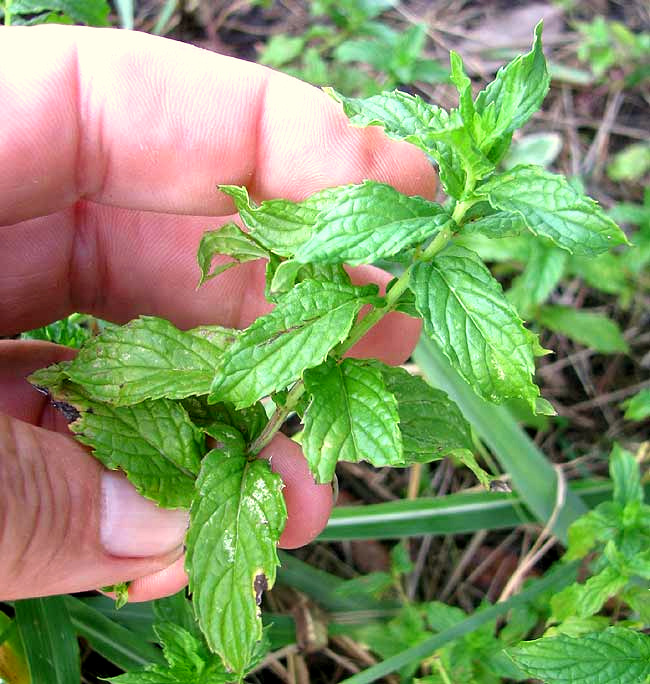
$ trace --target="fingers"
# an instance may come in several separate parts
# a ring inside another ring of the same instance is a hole
[[[71,437],[24,422],[40,420],[51,428],[57,425],[55,414],[44,397],[23,379],[34,368],[69,357],[71,351],[48,343],[1,341],[0,347],[0,481],[4,484],[0,510],[3,531],[0,537],[0,600],[87,590],[135,578],[129,592],[131,600],[146,600],[177,591],[187,581],[180,556],[188,520],[187,512],[162,509],[139,495],[121,474],[107,470]],[[279,434],[261,454],[283,478],[289,520],[279,544],[285,547],[300,546],[312,540],[326,524],[332,504],[331,488],[327,485],[316,485],[296,443]],[[19,413],[23,420],[15,419],[10,413]],[[58,427],[65,430],[65,424],[59,420]]]
[[[113,321],[124,322],[142,313],[166,317],[182,329],[209,322],[234,327],[245,327],[271,307],[264,297],[264,261],[252,262],[229,270],[196,291],[199,272],[196,262],[196,253],[201,236],[211,222],[199,217],[183,217],[111,208],[92,203],[82,203],[75,212],[69,210],[47,217],[31,220],[0,232],[0,334],[10,334],[40,326],[75,311],[85,311]],[[378,357],[390,363],[401,363],[409,354],[417,339],[418,324],[407,316],[394,315],[382,322],[363,343],[360,355]],[[376,282],[384,286],[391,277],[375,267],[354,268],[354,282]],[[71,234],[69,221],[74,213],[77,223],[76,232]]]
[[[424,154],[410,146],[388,141],[379,130],[352,129],[336,104],[317,89],[263,67],[141,33],[51,26],[2,28],[0,63],[13,65],[0,74],[0,87],[3,93],[3,143],[0,149],[0,225],[10,225],[31,217],[51,214],[75,203],[80,198],[127,208],[200,215],[215,215],[232,211],[230,200],[214,190],[218,182],[247,185],[255,197],[302,198],[322,187],[373,178],[391,183],[408,194],[432,194],[435,180]],[[48,61],[35,60],[32,55],[48,53]]]

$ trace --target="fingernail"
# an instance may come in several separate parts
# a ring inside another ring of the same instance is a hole
[[[182,510],[171,510],[158,507],[154,502],[140,496],[124,475],[116,472],[105,471],[102,475],[101,486],[101,506],[100,541],[106,551],[113,555],[123,557],[146,557],[166,554],[181,546],[188,526],[189,514]]]

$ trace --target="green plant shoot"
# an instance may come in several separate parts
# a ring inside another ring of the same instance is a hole
[[[190,509],[186,562],[195,612],[203,637],[168,628],[162,636],[170,668],[164,682],[186,681],[181,666],[191,662],[193,681],[212,682],[241,681],[256,660],[262,633],[260,610],[263,592],[273,586],[278,562],[276,547],[287,518],[280,479],[258,455],[293,412],[304,418],[304,453],[317,482],[330,482],[339,459],[402,467],[452,455],[471,468],[486,486],[490,478],[475,462],[469,424],[446,394],[408,373],[373,360],[344,358],[349,349],[389,312],[400,311],[422,319],[425,332],[478,395],[493,403],[519,398],[540,414],[554,412],[534,382],[535,356],[545,353],[478,255],[455,242],[460,235],[479,232],[491,238],[524,231],[567,253],[592,257],[627,242],[624,234],[594,201],[576,191],[565,178],[533,165],[520,165],[501,172],[497,166],[509,149],[512,135],[540,106],[550,84],[538,25],[532,50],[501,69],[492,83],[474,98],[459,55],[451,53],[451,77],[459,92],[459,107],[448,111],[398,90],[364,99],[346,98],[331,91],[355,126],[380,125],[389,137],[419,146],[435,163],[449,200],[444,204],[401,194],[388,185],[370,181],[323,190],[300,202],[276,199],[256,204],[242,187],[220,186],[234,200],[245,229],[233,224],[205,234],[197,250],[202,282],[251,259],[267,259],[267,297],[276,307],[243,331],[210,326],[184,331],[159,318],[145,316],[86,341],[76,359],[32,374],[31,382],[46,389],[71,419],[70,428],[108,468],[123,470],[139,492],[164,507]],[[343,265],[370,264],[379,260],[398,262],[403,270],[383,294],[375,285],[353,286]],[[154,682],[147,672],[115,678],[115,682]],[[231,263],[212,268],[216,254],[231,256]],[[269,419],[260,401],[270,399],[276,407]],[[211,653],[219,655],[223,667],[215,667]]]

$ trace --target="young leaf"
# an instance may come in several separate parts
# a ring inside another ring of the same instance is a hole
[[[555,305],[549,305],[540,308],[537,316],[540,323],[553,331],[564,335],[584,345],[602,353],[627,353],[629,348],[620,328],[615,321],[602,314]]]
[[[86,343],[77,356],[66,368],[67,375],[95,400],[110,402],[117,405],[134,404],[143,400],[161,398],[178,399],[191,395],[208,393],[215,369],[219,365],[224,347],[212,342],[204,329],[196,333],[180,331],[167,321],[156,317],[144,316],[120,328],[111,328]],[[236,331],[232,331],[230,341],[235,339]]]
[[[519,397],[528,402],[534,410],[539,390],[532,380],[534,369],[533,354],[539,351],[536,337],[523,327],[523,323],[504,296],[501,287],[475,253],[452,244],[430,262],[416,264],[413,270],[411,288],[415,294],[417,307],[424,320],[425,331],[440,347],[451,363],[480,396],[489,401],[500,403],[509,398]]]
[[[389,366],[374,361],[373,366],[380,370],[388,391],[394,395],[397,401],[399,417],[399,426],[402,436],[405,464],[420,462],[425,463],[452,455],[464,450],[473,451],[473,445],[470,427],[457,406],[444,392],[433,388],[427,382],[403,369]]]
[[[50,391],[55,403],[74,419],[68,426],[80,442],[91,447],[94,456],[111,470],[122,469],[140,494],[167,508],[189,507],[194,495],[194,480],[198,473],[205,439],[190,420],[187,413],[180,404],[165,399],[147,400],[130,407],[118,407],[92,400],[85,395],[82,390],[63,381],[59,386],[50,386]],[[34,380],[43,380],[36,372]]]
[[[520,214],[509,212],[490,212],[489,203],[487,216],[482,212],[476,220],[469,220],[462,225],[462,234],[472,234],[479,233],[491,238],[500,238],[516,236],[528,228],[523,218]],[[485,204],[481,201],[480,205]]]
[[[229,223],[217,230],[205,232],[202,236],[197,255],[197,259],[201,272],[199,287],[205,282],[239,263],[243,263],[261,258],[268,258],[270,254],[245,233],[235,223]],[[212,261],[217,254],[231,257],[235,260],[212,268]]]
[[[575,191],[563,176],[550,173],[536,166],[518,166],[509,171],[493,175],[476,191],[486,196],[492,206],[496,209],[512,213],[519,213],[532,233],[546,237],[563,249],[573,254],[592,256],[605,252],[616,245],[626,243],[627,239],[618,226],[606,215],[595,201]]]
[[[319,212],[331,206],[339,189],[329,188],[318,192],[301,202],[292,202],[287,200],[277,199],[262,202],[259,206],[251,201],[245,187],[222,185],[218,189],[232,197],[241,218],[255,239],[270,251],[281,256],[292,256],[298,248],[310,238]]]
[[[256,459],[251,460],[235,449],[211,451],[203,460],[197,486],[199,494],[192,506],[187,542],[186,564],[196,613],[210,648],[221,656],[226,666],[240,681],[254,654],[256,643],[263,637],[259,608],[263,591],[273,586],[278,563],[277,544],[286,519],[286,508],[281,490],[282,482],[279,476],[271,472],[268,462]]]
[[[324,89],[343,105],[343,109],[353,125],[364,126],[378,125],[383,127],[387,136],[396,140],[403,140],[418,146],[437,161],[441,181],[446,192],[454,198],[460,198],[468,187],[468,176],[475,180],[485,177],[495,168],[478,149],[465,129],[460,115],[457,111],[449,113],[439,107],[425,103],[421,98],[397,91],[386,93],[365,99],[346,98],[330,89]]]
[[[362,304],[382,301],[376,295],[376,286],[356,287],[333,283],[307,280],[299,284],[278,300],[276,308],[270,313],[257,319],[228,350],[214,379],[209,400],[213,402],[226,401],[234,403],[236,408],[244,408],[261,398],[286,387],[301,376],[304,370],[320,364],[332,348],[346,337]]]
[[[236,410],[232,404],[228,403],[209,404],[205,396],[193,396],[182,400],[182,404],[187,411],[193,423],[209,434],[210,427],[216,423],[229,425],[242,433],[247,441],[251,443],[262,431],[268,421],[268,417],[263,405],[259,402],[240,410]]]
[[[154,629],[162,645],[164,657],[170,666],[151,665],[140,671],[132,672],[108,679],[113,684],[187,684],[192,681],[201,684],[225,684],[232,681],[232,677],[224,668],[219,657],[211,654],[203,642],[182,626],[169,622],[155,624]]]
[[[569,682],[573,684],[599,684],[606,682],[621,684],[636,684],[646,681],[650,674],[650,637],[630,629],[619,627],[612,627],[603,631],[585,635],[579,638],[564,636],[545,638],[523,643],[515,648],[509,649],[508,653],[513,660],[528,676],[541,679],[550,684]]]
[[[108,16],[110,9],[105,0],[94,0],[90,3],[86,0],[11,0],[10,6],[13,14],[34,15],[53,11],[69,17],[76,23],[102,27],[109,25]]]
[[[440,227],[451,219],[449,215],[439,204],[417,197],[407,197],[388,185],[366,180],[362,185],[348,187],[347,192],[339,194],[336,205],[318,214],[312,238],[299,248],[295,257],[298,262],[331,263],[346,263],[353,266],[373,262],[396,254],[406,248],[424,241],[439,231]]]
[[[289,291],[296,283],[305,280],[323,280],[347,285],[351,284],[350,278],[341,264],[305,264],[291,259],[276,265],[268,287],[268,298],[273,300]]]
[[[498,71],[495,79],[476,97],[475,108],[481,119],[482,127],[487,134],[484,139],[478,141],[482,150],[487,153],[497,141],[524,125],[540,107],[549,89],[550,79],[542,49],[541,39],[542,25],[540,21],[535,30],[535,37],[532,49],[528,54],[519,56]],[[494,162],[499,161],[493,155],[487,154]],[[507,148],[499,152],[502,157]]]
[[[346,359],[339,364],[331,360],[306,372],[304,377],[306,389],[311,395],[311,400],[304,417],[303,449],[311,470],[319,483],[332,481],[337,460],[355,462],[366,460],[376,466],[403,465],[401,437],[398,425],[397,403],[393,395],[387,390],[379,370],[354,359]]]
[[[621,405],[625,410],[624,418],[627,420],[636,421],[640,421],[644,420],[650,416],[650,389],[643,389],[634,396],[622,403]]]

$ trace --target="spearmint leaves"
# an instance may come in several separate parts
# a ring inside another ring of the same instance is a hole
[[[347,273],[341,264],[323,264],[301,263],[293,259],[289,259],[275,266],[268,289],[268,298],[274,299],[290,290],[296,283],[305,280],[324,280],[349,285],[351,281]]]
[[[549,89],[550,79],[542,49],[541,37],[542,31],[541,21],[536,27],[533,48],[528,54],[519,56],[498,71],[495,79],[476,97],[475,106],[481,125],[484,137],[478,141],[482,151],[496,163],[507,150],[507,146],[501,146],[498,155],[490,155],[491,148],[506,136],[509,145],[509,135],[515,130],[523,126],[540,107]]]
[[[493,175],[476,190],[486,197],[495,209],[520,215],[532,233],[549,239],[559,247],[575,255],[594,256],[600,254],[617,245],[626,244],[627,240],[620,228],[607,216],[596,202],[574,190],[564,177],[548,172],[538,166],[518,166],[506,172]]]
[[[463,120],[457,110],[449,112],[439,107],[425,103],[421,98],[397,91],[385,93],[365,99],[346,98],[330,89],[325,89],[331,96],[342,104],[344,111],[353,125],[362,126],[382,125],[387,136],[393,139],[412,143],[420,148],[436,161],[443,186],[448,194],[457,199],[461,198],[466,189],[468,178],[477,179],[484,178],[494,169],[494,165],[481,153],[471,137],[466,134]]]
[[[164,319],[144,315],[122,327],[110,328],[87,342],[76,357],[66,368],[66,373],[71,380],[84,388],[91,398],[119,405],[134,404],[144,400],[161,398],[176,399],[209,392],[215,368],[219,366],[224,347],[224,337],[204,328],[195,333],[181,331]],[[229,341],[236,339],[237,331],[232,331]],[[220,341],[216,345],[213,341],[216,337]]]
[[[329,188],[316,193],[305,200],[297,203],[286,200],[277,199],[265,201],[258,205],[251,200],[245,187],[222,185],[218,189],[232,197],[242,220],[257,242],[275,254],[287,257],[292,256],[298,248],[310,238],[319,212],[334,204],[338,188]]]
[[[286,512],[280,477],[271,472],[268,461],[248,458],[240,449],[232,448],[212,451],[203,459],[197,485],[197,496],[191,508],[190,525],[186,542],[187,550],[186,563],[195,611],[209,647],[221,656],[227,669],[232,672],[236,681],[241,681],[255,653],[257,642],[263,637],[260,610],[262,593],[273,586],[278,563],[277,544],[286,520]]]
[[[650,674],[650,637],[630,629],[618,627],[611,627],[603,631],[589,634],[576,638],[561,636],[539,639],[535,641],[525,642],[507,651],[511,658],[528,676],[543,680],[549,684],[569,682],[573,684],[600,684],[604,682],[619,684],[638,684],[646,681]]]
[[[432,387],[420,377],[412,375],[406,370],[385,365],[374,361],[372,366],[379,370],[389,392],[393,394],[397,402],[400,429],[403,445],[405,464],[420,462],[424,463],[443,458],[465,450],[471,452],[474,448],[469,424],[462,415],[457,405],[442,391]]]
[[[237,409],[243,408],[272,393],[285,388],[292,382],[300,378],[304,370],[319,365],[334,346],[346,338],[361,307],[368,303],[381,304],[383,298],[377,297],[377,286],[357,287],[335,283],[305,280],[278,300],[276,308],[270,313],[257,319],[228,349],[214,378],[210,395],[210,402],[228,401],[233,403]]]
[[[398,423],[399,419],[395,397],[387,389],[380,371],[355,359],[345,359],[340,364],[331,360],[305,373],[305,385],[312,398],[304,416],[304,434],[302,442],[304,452],[311,469],[319,483],[332,481],[337,460],[355,462],[366,460],[376,466],[403,465],[402,444]]]
[[[226,684],[232,680],[231,675],[224,669],[220,658],[211,653],[203,642],[185,628],[171,622],[163,622],[154,625],[154,630],[162,646],[164,656],[169,666],[154,665],[148,666],[142,671],[135,671],[108,679],[113,684],[187,684],[191,682],[198,684]]]
[[[417,308],[424,321],[425,332],[436,342],[455,368],[480,396],[494,403],[499,403],[509,398],[520,398],[528,402],[535,411],[539,390],[533,381],[534,365],[533,355],[540,350],[535,336],[523,326],[522,321],[503,295],[502,288],[476,254],[460,246],[453,245],[448,247],[430,262],[416,264],[412,273],[411,288],[415,294]]]
[[[197,259],[201,272],[199,286],[230,268],[238,264],[262,258],[269,258],[269,253],[244,232],[235,223],[229,223],[217,230],[207,232],[203,234],[197,254]],[[230,256],[234,261],[228,262],[212,268],[213,258],[218,255]]]
[[[330,263],[346,263],[352,266],[374,262],[379,259],[388,258],[409,247],[425,240],[438,232],[439,227],[452,219],[441,205],[416,196],[408,197],[386,184],[367,181],[357,186],[349,186],[346,192],[339,195],[336,205],[318,214],[312,238],[300,247],[295,256],[297,262]]]
[[[69,427],[80,442],[92,448],[93,455],[111,470],[122,470],[140,494],[166,508],[189,508],[194,494],[194,484],[204,450],[204,437],[191,421],[181,404],[164,399],[144,401],[129,407],[119,407],[89,399],[81,389],[65,381],[62,371],[57,376],[52,368],[36,373],[29,380],[41,387],[47,387],[57,407],[71,420]]]

